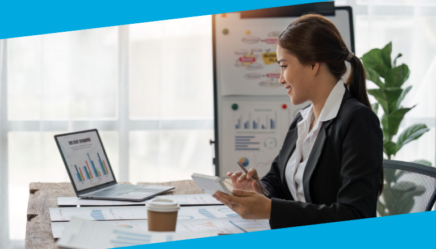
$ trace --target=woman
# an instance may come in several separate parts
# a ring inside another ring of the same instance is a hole
[[[371,109],[366,89],[364,68],[360,60],[349,51],[335,26],[326,17],[310,14],[301,17],[290,24],[279,36],[277,48],[277,58],[281,71],[280,84],[284,85],[294,106],[310,100],[311,105],[303,109],[292,122],[279,154],[273,162],[270,171],[261,179],[261,183],[269,192],[270,196],[263,196],[261,190],[252,177],[258,179],[256,169],[250,169],[246,175],[239,172],[229,172],[234,188],[233,197],[216,191],[214,197],[228,206],[245,219],[270,219],[271,228],[280,228],[365,218],[375,217],[377,199],[382,190],[383,171],[382,167],[383,153],[383,137],[378,118]],[[346,71],[345,60],[351,64],[351,73],[345,85],[341,77]]]

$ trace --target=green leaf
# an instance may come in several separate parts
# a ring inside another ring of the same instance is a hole
[[[365,68],[371,68],[375,70],[381,77],[385,77],[389,68],[384,63],[382,59],[381,50],[376,48],[371,50],[365,54],[361,58]]]
[[[396,109],[400,108],[401,104],[401,103],[410,90],[411,90],[412,86],[410,86],[408,87],[402,91],[402,92],[396,103]]]
[[[387,170],[385,170],[384,173],[384,177],[388,184],[386,185],[390,186],[392,182],[396,182],[397,178],[395,172],[396,174],[396,171],[391,169]]]
[[[389,113],[388,110],[388,105],[387,98],[383,90],[381,89],[368,89],[368,94],[369,94],[375,97],[378,102],[381,106],[385,113]]]
[[[408,66],[404,64],[403,64],[399,66],[388,70],[385,79],[385,86],[388,87],[401,87],[405,81],[409,78],[410,72]]]
[[[388,105],[388,111],[387,113],[389,114],[397,110],[397,103],[403,91],[401,88],[385,88],[384,90]]]
[[[392,68],[391,61],[392,43],[393,42],[389,42],[381,51],[381,55],[383,63],[389,68]]]
[[[396,62],[398,58],[402,57],[402,55],[403,54],[399,53],[396,58],[395,58],[393,63],[393,67],[396,67]]]
[[[371,104],[371,107],[374,113],[377,115],[379,106],[379,103],[373,103],[375,104]]]
[[[388,156],[389,159],[393,154],[394,157],[397,151],[396,148],[397,148],[395,143],[391,141],[387,141],[386,142],[385,141],[383,145],[383,149],[384,153]]]
[[[399,126],[404,117],[405,114],[413,108],[416,106],[414,106],[410,108],[402,108],[398,109],[390,114],[385,113],[382,117],[383,133],[387,136],[388,140],[391,140],[393,136],[397,134]]]
[[[374,69],[367,67],[369,68],[365,68],[365,70],[366,78],[371,81],[375,83],[380,88],[384,88],[384,83],[380,80],[380,76]]]
[[[386,114],[389,114],[397,110],[397,108],[396,104],[403,90],[400,88],[384,88],[382,89],[370,89],[369,88],[368,93],[375,97],[378,102],[379,102],[383,109]]]
[[[425,124],[416,124],[411,126],[405,130],[399,135],[396,146],[396,150],[399,151],[403,146],[412,141],[417,139],[430,130]]]
[[[419,160],[412,161],[415,163],[422,164],[423,165],[432,166],[431,162],[430,162],[426,160],[421,159]]]

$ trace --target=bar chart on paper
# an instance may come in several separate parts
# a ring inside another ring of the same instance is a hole
[[[244,119],[243,115],[236,116],[235,125],[235,129],[239,130],[243,129],[244,130],[251,130],[249,129],[258,130],[273,130],[277,128],[276,121],[277,123],[277,111],[274,111],[276,112],[265,114],[258,115],[261,113],[257,112],[256,112],[252,114],[250,111],[247,115],[246,119]]]
[[[282,102],[238,102],[240,103],[225,102],[223,109],[224,125],[223,133],[226,134],[223,138],[223,144],[232,146],[226,146],[221,149],[225,156],[221,171],[226,172],[235,170],[235,165],[238,160],[244,167],[254,168],[258,171],[259,176],[263,176],[269,169],[273,160],[277,155],[285,137],[290,124],[290,111],[286,104]]]

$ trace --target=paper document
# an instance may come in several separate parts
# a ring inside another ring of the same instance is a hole
[[[274,159],[279,153],[291,123],[295,115],[297,115],[302,106],[294,106],[287,102],[273,101],[246,102],[238,101],[224,101],[222,107],[223,118],[222,122],[223,126],[223,133],[221,151],[223,160],[221,172],[236,171],[240,169],[235,163],[239,161],[247,170],[254,167],[257,171],[260,178],[269,172],[272,163]]]
[[[51,208],[49,209],[51,221],[69,221],[73,216],[93,220],[124,220],[147,219],[147,209],[143,206],[120,206],[116,207],[79,207]],[[181,207],[178,213],[178,219],[193,219],[216,218],[239,217],[239,215],[226,206],[222,205],[218,206],[187,207]]]
[[[232,210],[226,206],[208,206],[206,207],[182,207],[179,211],[178,216],[178,220],[202,219],[209,218],[219,218],[236,217],[240,217],[239,215]]]
[[[50,208],[49,210],[51,221],[68,221],[74,216],[87,219],[94,220],[120,220],[143,219],[147,219],[147,209],[143,206],[121,206],[119,207],[84,207],[78,208],[74,207],[68,208]]]
[[[224,205],[224,204],[220,202],[210,195],[208,194],[189,194],[185,195],[180,195],[162,196],[158,196],[154,198],[161,198],[159,197],[171,199],[178,202],[181,206],[190,206],[211,205]]]
[[[90,249],[109,248],[122,247],[155,243],[198,238],[213,236],[217,236],[217,233],[212,231],[205,232],[185,233],[163,232],[159,233],[147,232],[116,226],[107,225],[106,223],[73,218],[58,243],[59,248],[69,248]]]
[[[192,231],[190,232],[211,231],[217,231],[220,233],[242,233],[255,231],[270,230],[269,220],[249,220],[243,219],[239,217],[233,218],[206,219],[190,220],[178,220],[177,225],[177,232],[185,232]]]
[[[232,218],[206,219],[177,220],[176,232],[190,232],[211,231],[215,231],[219,233],[239,233],[257,231],[266,230],[270,230],[269,220],[246,220],[239,217]],[[107,225],[111,225],[125,228],[129,228],[144,231],[148,231],[148,220],[121,220],[119,221],[98,221]],[[54,238],[60,238],[71,222],[52,222],[51,225]]]
[[[108,225],[109,223],[109,225],[127,228],[134,229],[142,231],[148,231],[148,220],[121,220],[117,221],[97,221]],[[55,238],[61,238],[64,232],[67,228],[70,223],[71,225],[71,222],[52,222],[51,225],[53,236]]]
[[[149,200],[138,202],[117,201],[105,200],[96,200],[82,199],[75,197],[58,197],[58,206],[75,206],[79,205],[84,206],[121,206],[136,205],[140,205],[144,206]],[[185,206],[196,205],[196,206],[203,205],[224,205],[211,196],[207,194],[191,194],[187,195],[160,195],[153,198],[162,198],[174,200],[178,202],[181,206]]]

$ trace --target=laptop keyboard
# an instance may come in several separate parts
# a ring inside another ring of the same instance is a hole
[[[103,197],[114,196],[122,194],[126,192],[126,189],[128,193],[129,192],[132,190],[132,186],[130,185],[120,184],[116,184],[116,185],[109,187],[93,193],[90,193],[89,196],[96,196]]]

